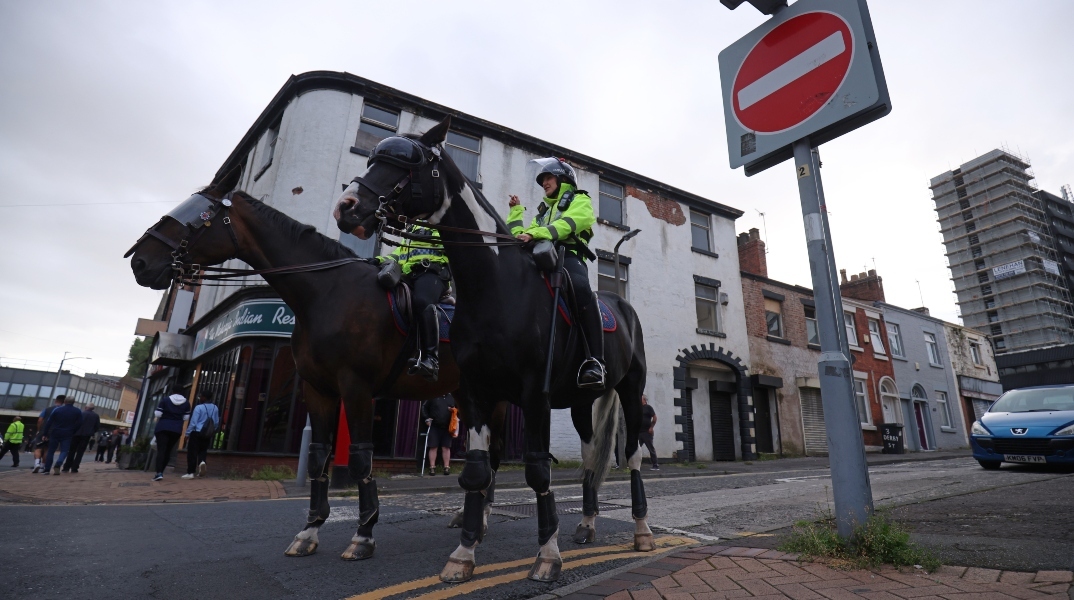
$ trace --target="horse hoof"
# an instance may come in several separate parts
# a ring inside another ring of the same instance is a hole
[[[285,555],[291,557],[302,557],[314,554],[319,544],[315,541],[304,539],[295,539],[285,552]]]
[[[463,560],[449,557],[448,561],[440,575],[440,581],[447,583],[460,583],[465,582],[471,579],[474,573],[475,565],[475,561]]]
[[[586,526],[579,524],[573,537],[573,541],[577,544],[585,544],[595,542],[596,533],[595,528],[587,527]]]
[[[350,561],[369,559],[373,556],[375,548],[375,541],[352,542],[342,554],[341,559]]]
[[[530,580],[542,582],[553,582],[558,580],[562,566],[562,560],[543,558],[538,556],[528,576]]]
[[[646,534],[635,534],[634,539],[634,550],[640,552],[650,552],[655,550],[656,548],[653,534],[648,533]]]

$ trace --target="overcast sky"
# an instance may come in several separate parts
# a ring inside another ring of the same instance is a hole
[[[137,317],[152,317],[161,294],[136,285],[122,254],[152,222],[210,178],[289,75],[318,69],[350,72],[584,153],[745,211],[736,228],[760,227],[768,242],[770,277],[810,286],[796,182],[789,162],[751,178],[728,168],[717,59],[718,52],[765,19],[748,4],[730,12],[715,0],[683,2],[291,2],[23,2],[0,0],[0,358],[58,362],[65,351],[94,359],[71,362],[72,370],[122,374]],[[821,147],[837,264],[852,273],[877,266],[890,302],[909,308],[924,304],[943,319],[955,320],[957,313],[927,180],[998,146],[1030,158],[1040,187],[1058,194],[1061,184],[1074,183],[1074,3],[1067,0],[871,0],[872,16],[894,108],[888,117]]]

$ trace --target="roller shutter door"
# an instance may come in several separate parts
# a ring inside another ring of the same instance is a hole
[[[820,390],[813,388],[800,388],[800,392],[806,452],[808,455],[827,454],[828,450],[823,408],[821,400]]]

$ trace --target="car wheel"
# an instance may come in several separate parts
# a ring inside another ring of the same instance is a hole
[[[987,470],[996,470],[1000,469],[1001,461],[994,461],[978,460],[981,467]]]

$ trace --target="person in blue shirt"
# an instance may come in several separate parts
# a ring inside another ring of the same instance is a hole
[[[53,475],[59,475],[61,467],[64,463],[70,450],[75,433],[81,425],[83,418],[82,411],[74,406],[74,397],[65,397],[63,406],[58,406],[53,410],[45,424],[42,433],[43,439],[48,443],[43,474],[48,474],[51,470]],[[54,454],[58,448],[61,453],[58,460],[53,468]]]
[[[48,443],[43,436],[44,426],[53,411],[64,404],[65,395],[61,394],[55,397],[53,406],[43,409],[38,418],[36,432],[31,444],[35,461],[32,473],[39,473],[43,472],[44,456]]]
[[[206,463],[207,451],[211,443],[213,433],[220,423],[220,414],[218,408],[212,401],[211,395],[207,391],[203,391],[198,394],[199,402],[191,414],[186,432],[187,436],[187,473],[181,477],[185,479],[192,479],[196,476],[205,477],[207,468]]]

